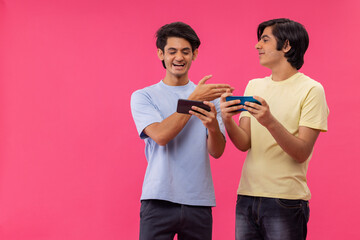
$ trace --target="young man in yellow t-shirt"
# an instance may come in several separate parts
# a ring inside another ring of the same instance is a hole
[[[238,195],[236,210],[236,239],[287,239],[291,240],[306,239],[309,208],[310,191],[307,185],[306,175],[313,148],[319,133],[327,131],[327,117],[329,113],[322,85],[308,77],[298,71],[304,63],[304,55],[309,43],[308,35],[303,25],[288,19],[274,19],[261,23],[258,27],[258,42],[255,47],[259,54],[260,64],[271,69],[272,75],[267,77],[251,80],[246,87],[244,96],[254,96],[261,104],[246,102],[236,106],[233,104],[239,104],[240,100],[226,101],[225,97],[233,95],[229,91],[221,96],[221,104],[222,118],[230,139],[239,150],[248,152],[243,166],[240,183],[237,191]],[[239,125],[231,118],[241,110]]]

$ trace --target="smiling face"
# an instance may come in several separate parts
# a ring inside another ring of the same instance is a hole
[[[166,69],[166,75],[163,81],[169,85],[185,85],[188,81],[188,72],[190,68],[192,61],[196,59],[198,52],[197,48],[193,53],[191,46],[189,42],[183,38],[173,37],[169,37],[165,46],[164,51],[158,48],[158,56],[160,60],[164,61]]]
[[[277,50],[277,41],[275,37],[272,33],[272,27],[270,26],[265,28],[258,42],[255,46],[259,53],[260,64],[271,69],[275,69],[278,65],[287,61],[285,57],[285,53],[288,51],[287,47],[280,50]]]

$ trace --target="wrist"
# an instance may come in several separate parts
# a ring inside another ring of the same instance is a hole
[[[232,116],[222,116],[224,115],[221,116],[222,118],[223,123],[227,125],[231,123],[233,120]]]
[[[200,101],[196,95],[197,94],[192,94],[194,93],[190,94],[190,97],[189,95],[188,100]]]
[[[220,133],[220,129],[218,125],[216,126],[213,127],[215,128],[208,128],[208,133],[209,135],[218,133],[219,131]]]
[[[273,116],[269,121],[264,124],[264,128],[265,126],[269,131],[275,129],[279,127],[278,125],[279,123]]]

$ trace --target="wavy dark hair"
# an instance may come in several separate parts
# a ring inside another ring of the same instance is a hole
[[[258,40],[260,40],[261,36],[263,32],[266,27],[272,27],[272,33],[275,37],[277,41],[277,50],[281,50],[287,43],[290,44],[291,48],[285,55],[288,61],[292,66],[298,70],[303,66],[304,62],[304,55],[308,47],[309,43],[309,37],[305,27],[301,24],[292,20],[284,18],[277,19],[273,19],[268,21],[263,22],[258,26],[257,33]]]
[[[167,39],[170,37],[176,37],[183,38],[189,42],[192,48],[192,52],[193,52],[197,49],[198,49],[201,43],[199,38],[196,33],[189,25],[182,22],[172,22],[174,23],[167,24],[158,29],[156,33],[156,39],[157,37],[156,44],[157,48],[162,50],[164,52],[165,45],[167,44]],[[164,68],[166,68],[165,65],[164,61],[162,61]]]

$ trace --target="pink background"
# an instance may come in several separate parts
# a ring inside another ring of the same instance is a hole
[[[329,118],[329,132],[320,134],[307,176],[312,194],[308,239],[359,239],[358,218],[360,212],[359,173],[359,86],[358,64],[359,52],[360,0],[298,1],[241,1],[237,0],[209,1],[155,1],[84,0],[0,0],[0,240],[53,240],[138,239],[138,231],[141,188],[145,169],[144,144],[137,135],[130,111],[130,95],[135,90],[158,82],[164,75],[164,70],[156,55],[154,32],[163,24],[179,20],[189,23],[197,32],[202,41],[198,58],[192,66],[190,77],[195,83],[208,74],[213,74],[212,83],[222,82],[232,84],[236,89],[235,94],[241,95],[249,79],[269,75],[269,71],[259,65],[255,49],[257,25],[262,21],[280,17],[287,17],[305,24],[310,36],[310,44],[302,71],[323,84],[331,112]],[[238,151],[228,142],[223,158],[211,161],[218,206],[213,209],[214,221],[213,235],[215,240],[233,239],[236,191],[245,154]]]

